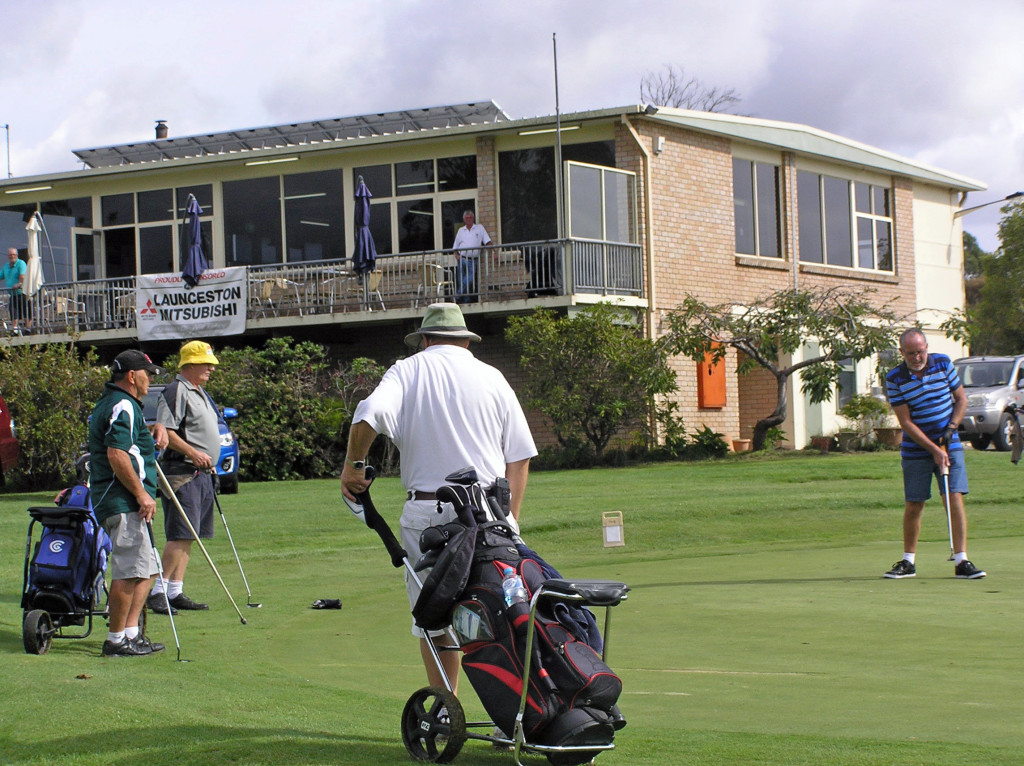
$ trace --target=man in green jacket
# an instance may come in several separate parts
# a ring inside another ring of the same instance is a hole
[[[139,350],[127,350],[118,355],[111,366],[112,375],[90,418],[88,445],[90,453],[91,491],[95,515],[110,536],[113,546],[109,562],[112,581],[109,596],[109,634],[102,648],[102,656],[144,656],[164,649],[163,644],[150,642],[139,630],[139,620],[155,574],[159,571],[156,553],[148,527],[156,511],[157,471],[155,451],[166,447],[168,440],[166,429],[158,424],[148,429],[144,420],[141,399],[148,391],[152,375],[164,372]]]

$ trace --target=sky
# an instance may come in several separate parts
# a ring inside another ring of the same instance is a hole
[[[965,207],[999,199],[1024,188],[1024,65],[1020,55],[1024,4],[1016,0],[625,0],[305,0],[301,3],[229,0],[169,4],[126,0],[0,0],[0,127],[8,125],[10,161],[0,157],[0,168],[16,177],[80,169],[72,150],[151,140],[156,119],[167,119],[171,137],[431,106],[494,100],[513,118],[555,114],[553,35],[557,36],[558,107],[562,113],[639,104],[642,76],[673,64],[707,85],[734,89],[741,99],[730,112],[809,125],[983,182],[989,190],[971,194]],[[998,246],[999,204],[964,216],[963,225],[989,252]]]

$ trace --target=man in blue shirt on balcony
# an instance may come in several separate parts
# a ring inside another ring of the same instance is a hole
[[[967,409],[967,397],[955,369],[947,355],[928,353],[927,339],[920,329],[912,328],[900,335],[900,350],[905,361],[886,375],[887,396],[903,431],[901,450],[905,497],[905,509],[903,521],[904,555],[884,576],[890,580],[916,576],[915,556],[924,505],[931,496],[931,483],[933,475],[940,481],[940,493],[948,493],[950,534],[954,550],[955,577],[962,579],[979,579],[987,575],[968,560],[966,552],[967,526],[963,497],[968,491],[963,446],[957,434],[957,428]],[[948,473],[948,485],[940,478]]]
[[[463,216],[464,226],[459,229],[456,235],[453,247],[455,252],[457,277],[456,279],[457,303],[477,302],[479,300],[476,269],[481,253],[480,248],[491,245],[491,239],[482,225],[476,225],[474,211],[466,210]]]

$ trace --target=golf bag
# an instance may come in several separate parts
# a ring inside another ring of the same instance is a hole
[[[477,486],[442,487],[437,493],[439,501],[453,503],[460,523],[446,525],[446,534],[428,531],[420,546],[425,552],[423,562],[437,561],[423,587],[417,608],[431,602],[436,614],[446,605],[445,622],[450,622],[464,654],[461,665],[490,717],[501,730],[511,736],[520,707],[524,682],[528,687],[523,723],[526,739],[545,745],[603,745],[612,742],[615,730],[626,725],[615,704],[621,691],[621,681],[586,642],[575,621],[559,622],[555,615],[567,611],[552,608],[558,602],[542,599],[536,613],[529,678],[525,678],[525,657],[529,625],[530,603],[506,605],[502,588],[503,570],[511,567],[520,577],[531,599],[547,579],[538,560],[521,557],[510,526],[503,520],[494,520],[483,491]],[[453,600],[449,584],[442,604],[435,600],[441,581],[465,583]],[[568,753],[564,764],[576,763]],[[467,543],[472,540],[471,556]]]
[[[43,525],[41,536],[28,563],[26,587],[22,599],[22,609],[40,608],[48,611],[74,613],[91,609],[102,586],[107,562],[112,546],[110,538],[93,516],[88,487],[77,485],[61,491],[56,500],[58,507],[81,509],[85,512],[71,515],[61,515],[56,508],[50,515],[53,521],[48,525],[46,516],[39,517]]]

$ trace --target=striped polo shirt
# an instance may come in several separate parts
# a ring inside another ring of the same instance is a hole
[[[904,362],[889,372],[886,377],[887,398],[892,406],[909,405],[911,419],[932,441],[937,441],[952,418],[954,406],[952,393],[962,386],[954,366],[948,356],[941,354],[929,354],[922,376],[915,377]],[[901,457],[906,458],[931,458],[930,453],[904,434],[901,445]],[[963,450],[958,435],[954,433],[949,450]]]

